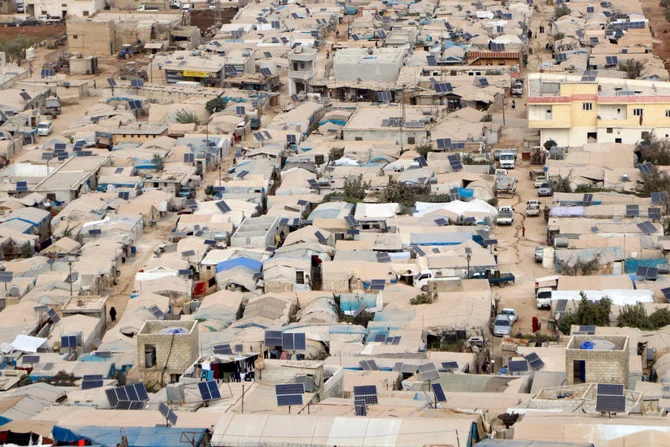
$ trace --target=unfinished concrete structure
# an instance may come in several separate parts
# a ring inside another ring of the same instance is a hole
[[[137,337],[138,367],[143,379],[144,383],[151,387],[158,386],[162,387],[167,383],[178,381],[183,372],[196,360],[199,354],[199,339],[197,321],[174,321],[152,320],[146,322],[140,331]]]
[[[288,80],[289,82],[289,95],[293,95],[302,92],[307,92],[310,83],[315,74],[317,51],[312,48],[304,48],[301,46],[297,46],[287,55],[289,62]]]
[[[613,383],[628,386],[629,366],[629,349],[627,336],[616,336],[574,335],[571,339],[566,350],[566,381],[568,385],[583,383]],[[585,342],[591,342],[592,348],[582,347]],[[609,345],[609,348],[602,345]]]

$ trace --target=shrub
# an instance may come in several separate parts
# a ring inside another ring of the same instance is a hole
[[[181,109],[176,112],[176,122],[182,124],[186,124],[193,123],[199,126],[200,122],[199,118],[194,111],[185,109]]]
[[[561,39],[565,38],[565,34],[561,32],[558,32],[553,35],[553,40],[556,41],[563,40]]]
[[[158,153],[154,153],[152,159],[152,166],[153,164],[155,170],[159,172],[163,171],[164,167],[164,161],[163,157],[159,154]]]
[[[554,16],[557,18],[564,17],[562,16],[568,15],[572,12],[571,11],[567,6],[568,5],[560,5],[555,8],[554,12]]]
[[[332,148],[329,153],[329,160],[331,161],[335,161],[343,157],[344,153],[344,147],[340,148]]]
[[[492,122],[493,120],[492,115],[489,113],[482,117],[480,121],[483,122]]]
[[[427,143],[425,144],[419,145],[415,147],[415,151],[419,153],[422,157],[427,158],[429,152],[435,151],[434,150],[432,144]]]
[[[558,327],[561,332],[565,334],[570,334],[570,325],[582,325],[609,326],[610,322],[611,307],[612,301],[607,297],[603,297],[599,302],[595,303],[588,301],[584,292],[580,292],[581,299],[576,312],[567,312],[558,320]]]
[[[207,187],[205,189],[205,194],[209,196],[213,196],[217,194],[216,193],[213,185],[207,185]]]
[[[410,300],[410,305],[431,304],[437,300],[437,293],[431,292],[426,292],[419,294]]]
[[[627,79],[636,79],[642,76],[642,74],[644,67],[644,62],[630,59],[625,61],[619,62],[618,66],[618,70],[621,71],[626,72]]]
[[[218,112],[224,110],[227,104],[227,100],[220,96],[218,96],[210,100],[205,104],[205,108],[210,114]]]

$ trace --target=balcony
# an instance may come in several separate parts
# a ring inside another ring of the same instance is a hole
[[[293,79],[304,80],[302,81],[308,80],[314,77],[314,71],[312,70],[289,70],[288,73],[288,77]]]

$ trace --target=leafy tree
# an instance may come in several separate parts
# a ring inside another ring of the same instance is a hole
[[[155,170],[161,173],[164,169],[164,161],[163,157],[159,154],[158,153],[154,153],[152,159],[152,166],[153,164]]]
[[[205,108],[210,114],[222,111],[224,110],[227,104],[227,100],[220,96],[218,96],[210,100],[205,104]]]
[[[428,144],[425,144],[419,145],[415,147],[415,151],[419,153],[421,156],[427,159],[428,153],[434,151],[432,144],[426,143]]]
[[[568,176],[564,177],[560,175],[552,179],[552,187],[555,192],[565,192],[569,193],[572,192],[572,188],[570,184],[570,177]]]
[[[666,326],[670,325],[670,311],[665,308],[661,308],[649,315],[649,319],[652,327],[658,329],[662,328]]]
[[[640,302],[634,305],[627,305],[621,310],[617,320],[618,327],[636,327],[640,329],[652,329],[646,309]]]
[[[560,5],[555,8],[554,13],[554,17],[557,19],[566,15],[570,15],[571,11],[567,6],[568,5]]]
[[[608,297],[604,297],[599,301],[595,303],[587,300],[585,292],[580,292],[581,299],[576,312],[567,312],[559,319],[558,324],[559,330],[565,334],[569,334],[571,325],[582,325],[609,326],[610,322],[611,306],[612,302]]]
[[[18,36],[11,38],[6,38],[0,39],[0,52],[6,53],[9,60],[16,60],[22,57],[24,50],[39,43],[41,39],[36,37]]]
[[[636,152],[638,155],[640,162],[649,162],[658,165],[666,166],[670,165],[670,141],[665,139],[660,140],[651,136],[647,139],[642,141],[636,148]]]
[[[619,62],[618,66],[618,70],[621,71],[626,72],[627,79],[636,79],[641,77],[644,68],[644,64],[642,61],[629,59],[625,61]]]
[[[209,196],[213,196],[217,194],[216,193],[213,185],[207,185],[207,187],[205,189],[205,194]]]
[[[181,109],[176,112],[176,119],[177,123],[184,124],[195,123],[193,124],[200,125],[200,119],[194,111],[185,109]]]
[[[27,242],[23,244],[22,249],[22,255],[21,253],[22,258],[28,258],[32,257],[34,252],[33,248],[29,242]]]
[[[343,190],[343,200],[349,203],[356,203],[361,202],[365,198],[367,194],[366,189],[371,186],[362,181],[362,175],[360,175],[353,179],[345,179]]]
[[[414,207],[417,200],[416,190],[405,183],[392,181],[386,187],[379,195],[379,203],[398,203],[402,206],[407,207]]]
[[[550,139],[546,141],[543,146],[547,151],[551,150],[551,148],[558,146],[556,142],[552,139]]]
[[[329,161],[335,161],[343,157],[344,153],[344,147],[340,148],[331,148],[331,149],[329,153]]]

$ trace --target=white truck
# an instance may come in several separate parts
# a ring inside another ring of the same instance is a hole
[[[451,282],[455,284],[460,282],[462,278],[455,276],[438,276],[431,270],[423,270],[416,274],[413,279],[413,283],[414,287],[419,289],[423,291],[427,291],[430,283],[437,282]]]
[[[526,216],[531,217],[539,216],[540,212],[540,205],[541,207],[540,201],[536,200],[529,200],[526,204]]]
[[[552,294],[554,290],[556,290],[558,286],[559,276],[554,275],[546,277],[538,278],[535,281],[535,285],[536,305],[537,309],[551,309]]]
[[[500,206],[498,209],[498,215],[496,221],[496,225],[512,225],[514,218],[514,212],[512,206]]]
[[[515,165],[516,155],[516,151],[501,151],[499,155],[499,164],[500,168],[505,169],[514,169]]]

